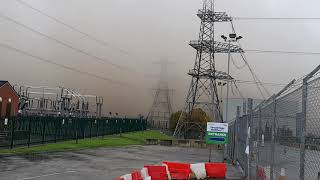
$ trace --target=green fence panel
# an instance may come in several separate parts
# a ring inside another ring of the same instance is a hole
[[[113,117],[97,118],[88,118],[66,117],[37,116],[25,116],[23,117],[12,117],[7,120],[3,119],[0,119],[0,148],[6,148],[22,146],[27,146],[35,144],[55,142],[95,137],[129,132],[146,130],[147,124],[146,120],[142,119],[134,119]]]

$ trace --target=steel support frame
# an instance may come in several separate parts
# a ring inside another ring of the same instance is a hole
[[[201,20],[201,24],[200,28],[199,39],[194,45],[191,40],[190,46],[194,47],[197,51],[197,53],[193,69],[188,73],[192,78],[190,86],[183,111],[187,113],[184,117],[184,113],[181,114],[176,127],[174,134],[174,136],[180,136],[182,129],[186,129],[187,123],[190,119],[192,111],[199,102],[207,109],[204,111],[209,113],[209,117],[213,117],[209,120],[213,122],[213,120],[222,122],[222,116],[220,110],[219,100],[217,91],[216,80],[219,79],[225,80],[231,78],[220,72],[217,72],[215,68],[215,62],[214,55],[215,51],[214,34],[214,24],[215,20],[214,5],[214,0],[204,0],[203,7],[199,12],[205,12],[204,16],[199,16]],[[228,17],[221,14],[220,19],[216,22],[221,22],[221,17]],[[229,21],[229,19],[225,19],[225,21]]]

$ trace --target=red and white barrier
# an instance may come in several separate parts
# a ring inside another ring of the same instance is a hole
[[[207,171],[207,176],[211,178],[225,178],[226,176],[226,174],[227,168],[225,163],[205,163],[206,173]]]
[[[191,165],[187,163],[173,162],[163,162],[163,164],[167,165],[169,173],[168,174],[170,175],[170,179],[189,179],[190,175],[192,172],[190,166]]]
[[[197,179],[203,179],[207,177],[205,166],[205,163],[199,163],[195,164],[191,164],[191,169],[194,174],[195,175]]]
[[[184,180],[189,179],[193,173],[197,179],[203,179],[207,177],[212,178],[225,178],[226,174],[227,168],[225,163],[202,163],[192,164],[176,162],[163,162],[163,165],[147,165],[139,171],[134,171],[130,174],[125,175],[115,180],[169,180],[173,179],[180,180]]]
[[[120,179],[122,178],[124,180],[132,180],[132,178],[131,174],[128,174],[121,176]]]

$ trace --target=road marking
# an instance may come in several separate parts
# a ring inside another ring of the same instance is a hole
[[[77,171],[67,171],[65,172],[58,173],[46,174],[37,176],[29,177],[18,179],[16,180],[24,180],[37,179],[38,178],[51,176],[63,174],[69,173],[73,173]]]

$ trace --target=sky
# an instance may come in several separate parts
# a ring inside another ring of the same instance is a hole
[[[200,21],[196,14],[197,10],[203,5],[201,0],[96,0],[23,0],[34,7],[106,43],[103,45],[48,18],[31,9],[15,0],[1,0],[0,16],[4,15],[33,29],[67,44],[91,55],[89,56],[51,40],[0,17],[0,43],[8,45],[40,57],[81,71],[90,73],[91,75],[72,71],[68,69],[49,64],[5,48],[0,47],[0,79],[8,80],[13,84],[56,87],[61,86],[76,89],[83,93],[101,96],[105,97],[104,112],[118,112],[122,115],[133,116],[140,114],[147,114],[151,106],[155,88],[159,79],[160,67],[156,62],[165,59],[171,62],[168,68],[169,86],[172,90],[172,97],[173,108],[176,112],[183,106],[190,80],[187,74],[188,69],[192,68],[195,58],[195,50],[188,45],[188,41],[197,39],[199,31]],[[252,49],[296,51],[320,52],[318,29],[320,28],[320,20],[238,20],[234,22],[237,33],[243,37],[240,42],[244,49]],[[317,8],[320,4],[317,0],[302,1],[298,0],[269,0],[265,1],[249,0],[216,0],[216,11],[225,11],[233,17],[320,17],[320,13]],[[318,55],[257,54],[248,52],[246,55],[249,63],[261,81],[284,84],[313,70],[320,63]],[[243,96],[258,99],[262,98],[254,84],[238,84]],[[231,65],[231,75],[237,79],[253,81],[247,68],[238,69]],[[231,33],[230,23],[218,23],[216,27],[216,38],[219,39],[220,35]],[[226,71],[227,55],[217,55],[216,60],[217,69]],[[267,85],[266,88],[273,94],[280,90],[282,86],[273,86]],[[233,55],[235,62],[238,66],[244,65],[239,55]],[[103,77],[104,79],[93,77],[92,75]],[[237,98],[238,94],[230,95]]]

